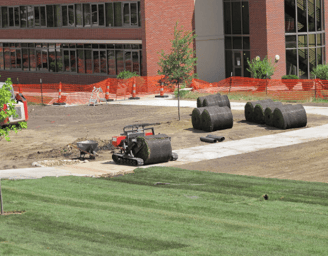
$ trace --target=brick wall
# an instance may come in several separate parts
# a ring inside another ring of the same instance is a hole
[[[165,0],[167,1],[159,0],[141,0],[142,20],[142,25],[143,31],[142,35],[143,45],[143,65],[144,75],[146,74],[150,76],[156,75],[159,68],[158,64],[161,50],[163,49],[166,53],[169,53],[171,48],[171,44],[170,40],[173,39],[174,31],[174,27],[177,20],[179,23],[179,29],[182,25],[184,31],[191,31],[193,28],[194,0]]]
[[[286,75],[285,38],[285,19],[284,4],[284,0],[267,0],[266,3],[267,28],[267,55],[273,62],[276,54],[280,56],[280,60],[275,64],[276,68],[274,75],[272,78],[276,79],[280,79],[284,75]]]
[[[276,70],[272,78],[278,79],[286,73],[285,48],[285,37],[284,14],[284,0],[249,0],[250,24],[250,36],[251,56],[251,60],[257,56],[260,56],[262,60],[266,55],[274,63],[275,55],[279,55],[281,59],[277,62],[275,62]]]

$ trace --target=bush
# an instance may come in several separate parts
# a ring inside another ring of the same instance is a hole
[[[300,78],[296,75],[285,75],[281,77],[283,78],[281,79],[298,79]]]
[[[247,59],[247,64],[248,62],[249,69],[247,69],[251,74],[253,78],[266,79],[271,79],[271,76],[274,74],[275,68],[274,64],[266,57],[262,60],[261,61],[259,57],[257,57],[252,60]]]
[[[11,78],[8,78],[5,83],[0,90],[0,122],[11,116],[17,117],[17,116],[14,104],[16,100],[12,99],[12,85]],[[20,130],[24,128],[28,128],[26,122],[20,122],[16,125],[10,125],[0,126],[0,139],[1,141],[3,137],[4,138],[8,141],[10,141],[9,132],[12,130],[16,133]],[[5,105],[6,103],[7,107],[6,111],[3,110],[4,103]]]
[[[315,67],[311,73],[312,75],[313,76],[319,79],[324,80],[328,80],[328,65],[318,65],[316,68]]]
[[[141,76],[135,72],[132,72],[125,70],[121,72],[117,75],[118,80],[119,79],[127,79],[132,77]]]

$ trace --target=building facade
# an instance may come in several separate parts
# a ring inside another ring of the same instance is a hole
[[[259,55],[262,60],[266,55],[275,62],[276,70],[273,78],[279,78],[286,74],[295,74],[302,78],[309,78],[311,70],[318,64],[325,64],[327,58],[325,29],[328,18],[325,10],[328,0],[174,0],[153,0],[127,1],[108,0],[104,1],[94,0],[43,0],[41,5],[38,0],[18,0],[14,2],[7,0],[1,0],[0,5],[0,80],[5,81],[7,77],[11,77],[14,83],[39,83],[41,77],[43,83],[56,83],[61,81],[67,83],[87,84],[100,81],[109,77],[114,77],[124,69],[143,75],[153,76],[157,74],[160,51],[170,51],[174,25],[178,21],[184,30],[194,30],[197,35],[193,45],[198,59],[196,68],[199,78],[211,82],[215,82],[231,76],[251,76],[247,69],[247,59],[252,59]]]

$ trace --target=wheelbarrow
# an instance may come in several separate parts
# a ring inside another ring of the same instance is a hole
[[[77,146],[70,144],[70,146],[71,146],[78,149],[80,152],[80,158],[84,159],[86,154],[88,154],[90,159],[95,159],[95,157],[97,154],[95,150],[96,150],[98,146],[98,142],[90,140],[86,140],[86,141],[77,142],[76,144]]]

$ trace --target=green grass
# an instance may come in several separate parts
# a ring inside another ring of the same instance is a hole
[[[327,224],[328,220],[328,184],[271,179],[193,171],[171,168],[154,167],[146,169],[137,169],[135,173],[115,178],[101,179],[78,177],[47,178],[32,180],[2,181],[2,185],[5,211],[24,210],[24,214],[0,216],[0,255],[166,255],[324,255],[328,254],[327,242],[328,238]],[[171,185],[153,185],[157,182],[171,183]],[[262,194],[269,194],[269,200],[263,200]]]
[[[255,94],[250,92],[236,92],[228,93],[224,92],[220,94],[224,94],[228,95],[229,100],[236,101],[256,101],[265,99],[272,98],[273,101],[277,101],[289,103],[304,103],[308,102],[319,103],[328,103],[328,99],[323,99],[319,98],[315,99],[314,97],[303,98],[299,100],[293,100],[280,98],[270,97],[273,95],[266,95],[265,92],[260,92]],[[182,99],[195,100],[199,97],[210,95],[212,94],[210,93],[202,93],[194,92],[193,91],[187,93],[181,97]]]

